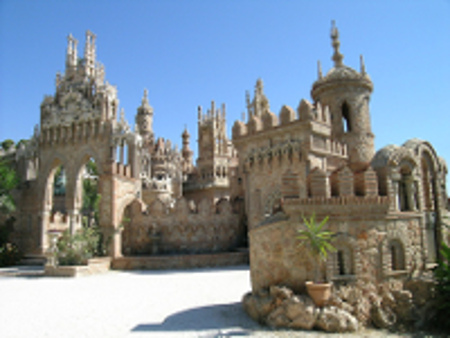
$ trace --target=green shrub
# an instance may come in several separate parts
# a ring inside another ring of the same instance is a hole
[[[69,230],[66,230],[59,239],[57,245],[58,249],[57,256],[59,265],[86,265],[88,260],[93,257],[99,255],[99,251],[101,238],[98,228],[82,228],[74,234],[70,234]]]
[[[17,264],[20,260],[21,259],[21,255],[18,248],[15,244],[10,243],[6,243],[1,246],[0,247],[0,267],[12,266]]]
[[[436,318],[435,323],[438,327],[446,332],[450,332],[450,323],[448,319],[450,315],[450,247],[443,243],[440,251],[442,258],[438,260],[438,265],[434,271],[434,276],[437,282],[436,292],[437,306],[437,314]]]

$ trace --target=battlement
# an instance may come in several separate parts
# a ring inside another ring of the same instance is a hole
[[[295,125],[300,127],[305,130],[310,130],[316,133],[326,135],[330,135],[331,125],[331,116],[328,107],[323,108],[320,103],[313,105],[308,100],[302,99],[297,109],[297,113],[290,107],[286,105],[282,106],[278,117],[267,109],[254,114],[254,109],[250,111],[247,123],[245,123],[245,113],[242,117],[242,121],[236,121],[233,126],[232,135],[234,140],[241,139],[252,135],[261,134],[267,131]]]
[[[203,114],[203,108],[200,106],[198,106],[198,122],[199,126],[204,126],[208,125],[215,124],[214,126],[217,128],[219,127],[220,123],[225,123],[226,119],[226,109],[225,104],[221,104],[221,108],[216,108],[215,101],[211,101],[211,106],[209,110],[208,108],[206,114]]]
[[[99,139],[110,135],[111,128],[109,124],[104,123],[99,120],[89,120],[85,121],[73,122],[67,125],[51,126],[42,126],[39,137],[39,142],[42,147],[49,146],[53,146],[57,144],[80,143],[86,142],[91,139]]]

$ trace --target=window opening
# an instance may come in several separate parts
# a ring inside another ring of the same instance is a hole
[[[342,105],[341,110],[343,122],[343,126],[344,132],[351,132],[350,113],[350,109],[346,101]]]

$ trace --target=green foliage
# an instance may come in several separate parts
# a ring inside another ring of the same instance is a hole
[[[450,332],[450,323],[448,320],[450,313],[450,247],[443,243],[440,251],[442,258],[438,260],[438,265],[434,271],[434,276],[437,282],[436,294],[437,304],[437,314],[435,322],[436,325],[447,332]]]
[[[66,191],[66,180],[64,168],[61,164],[60,166],[57,167],[57,168],[54,175],[54,180],[53,184],[54,194],[56,196],[64,196]]]
[[[0,212],[5,214],[9,214],[15,211],[15,203],[11,194],[14,189],[18,186],[19,180],[18,176],[16,172],[9,164],[4,161],[0,161]]]
[[[11,243],[6,243],[0,246],[0,267],[11,266],[15,265],[19,262],[21,258],[21,254],[18,248],[15,244]]]
[[[88,260],[93,257],[98,255],[101,247],[101,235],[99,229],[95,226],[90,228],[82,228],[74,234],[71,234],[67,229],[59,239],[57,244],[58,250],[57,256],[59,265],[86,265]]]
[[[101,195],[98,192],[98,172],[96,163],[91,159],[86,163],[86,170],[88,177],[83,178],[83,204],[82,206],[83,214],[87,216],[84,219],[86,220],[85,225],[90,227],[92,224],[92,219],[94,219],[97,225],[99,221],[99,207]]]
[[[334,233],[323,229],[329,218],[327,215],[320,223],[316,221],[315,213],[308,219],[302,216],[304,229],[299,229],[297,238],[300,242],[299,247],[306,245],[316,261],[315,277],[315,281],[319,281],[319,270],[321,266],[327,259],[328,253],[336,250],[331,243],[334,237]]]
[[[9,236],[13,229],[13,224],[16,218],[12,217],[9,217],[4,224],[0,224],[0,267],[16,265],[21,259],[21,254],[17,246],[9,241]]]
[[[3,150],[8,151],[11,147],[15,145],[15,142],[14,141],[10,139],[7,139],[1,142],[1,146]]]

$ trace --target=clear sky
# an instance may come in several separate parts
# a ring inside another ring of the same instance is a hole
[[[253,91],[257,78],[262,77],[272,111],[278,114],[283,103],[296,109],[302,97],[310,100],[311,85],[317,78],[317,61],[321,60],[324,74],[332,67],[330,33],[331,21],[335,20],[340,33],[341,47],[345,64],[359,70],[359,55],[364,54],[366,69],[375,85],[371,101],[372,126],[377,149],[389,144],[402,144],[410,138],[420,138],[430,141],[440,155],[450,162],[449,132],[450,122],[450,6],[449,0],[413,1],[252,1],[248,0],[208,1],[204,0],[124,1],[42,1],[0,0],[0,140],[10,138],[16,141],[31,137],[35,123],[39,123],[40,105],[44,96],[54,94],[55,74],[64,71],[67,34],[72,33],[79,41],[79,55],[83,54],[86,29],[97,34],[97,59],[105,65],[107,81],[117,86],[120,104],[125,110],[127,120],[133,126],[137,108],[140,104],[144,88],[148,88],[150,104],[154,107],[154,133],[180,145],[184,125],[190,130],[192,148],[197,149],[197,106],[209,107],[211,100],[226,104],[229,130],[245,109],[245,90]]]

